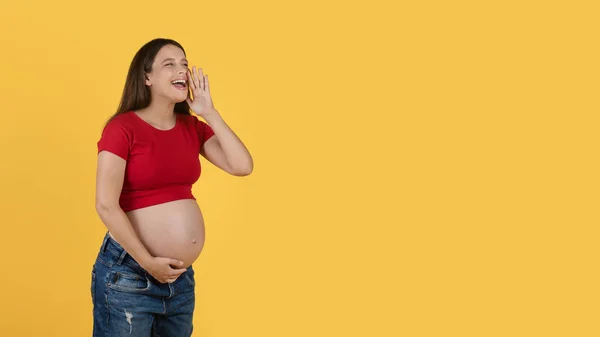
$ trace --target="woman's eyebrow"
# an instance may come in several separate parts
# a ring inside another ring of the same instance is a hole
[[[167,58],[160,63],[163,63],[167,61],[175,61],[175,59],[173,58]],[[189,61],[185,58],[184,58],[181,60],[187,62]]]

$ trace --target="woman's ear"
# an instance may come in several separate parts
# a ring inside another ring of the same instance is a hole
[[[151,86],[152,85],[146,73],[145,76],[145,82],[147,86]]]

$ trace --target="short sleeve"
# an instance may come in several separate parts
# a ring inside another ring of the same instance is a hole
[[[114,120],[111,120],[105,127],[102,133],[100,140],[97,142],[98,152],[99,153],[104,150],[113,153],[126,160],[128,159],[129,151],[130,147],[130,143],[127,131],[121,124]]]
[[[198,118],[194,117],[196,120],[195,125],[196,123],[196,132],[198,136],[200,147],[202,147],[205,142],[211,137],[214,135],[214,132],[210,126],[206,123],[202,121],[198,120]]]

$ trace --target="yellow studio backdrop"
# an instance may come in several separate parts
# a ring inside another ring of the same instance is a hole
[[[591,1],[210,1],[0,1],[0,200],[2,227],[0,238],[0,335],[8,337],[48,337],[91,336],[90,270],[106,230],[94,210],[96,147],[104,121],[115,112],[132,56],[145,42],[157,37],[170,37],[184,44],[191,62],[208,73],[215,106],[249,148],[255,159],[255,173],[245,178],[231,177],[202,161],[205,171],[193,190],[206,217],[207,242],[195,265],[197,276],[194,336],[379,336],[599,336],[598,154],[599,90],[598,5]]]

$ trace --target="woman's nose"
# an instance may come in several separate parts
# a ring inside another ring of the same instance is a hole
[[[177,73],[179,74],[183,74],[187,73],[188,69],[187,66],[181,65],[178,70]]]

